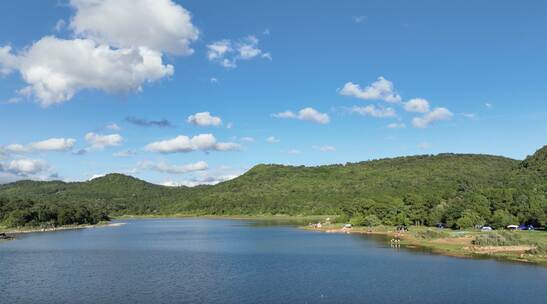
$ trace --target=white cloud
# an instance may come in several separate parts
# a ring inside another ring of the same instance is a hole
[[[116,146],[122,143],[123,139],[122,135],[116,134],[102,135],[91,132],[90,132],[85,135],[86,142],[87,140],[90,145],[91,145],[91,148],[98,149],[103,149],[103,148],[112,146]]]
[[[198,126],[218,126],[222,124],[222,119],[219,117],[213,116],[208,112],[200,112],[195,114],[191,115],[187,118],[187,122]]]
[[[192,25],[189,12],[170,0],[97,0],[91,1],[73,0],[69,3],[77,12],[71,19],[70,28],[73,32],[74,39],[62,39],[51,36],[43,37],[17,54],[13,53],[10,46],[0,47],[0,73],[5,74],[18,70],[27,86],[18,91],[21,95],[33,97],[44,106],[48,106],[68,101],[80,90],[93,89],[113,93],[123,93],[141,91],[143,84],[155,81],[174,74],[174,66],[162,63],[163,52],[179,55],[192,54],[189,44],[198,38],[198,30]]]
[[[278,143],[280,142],[280,140],[273,136],[269,136],[266,140],[267,142],[271,144]]]
[[[146,47],[153,50],[179,55],[186,55],[194,52],[189,45],[199,37],[199,30],[192,24],[190,13],[181,6],[170,0],[71,0],[70,4],[76,9],[76,13],[71,20],[70,25],[76,35],[92,39],[100,43],[111,45],[118,48]]]
[[[106,176],[106,174],[95,174],[91,176],[88,180],[89,181],[99,178]]]
[[[203,161],[199,161],[199,162],[181,165],[173,165],[163,162],[156,163],[148,161],[144,161],[139,164],[139,167],[144,169],[157,171],[159,172],[173,174],[182,174],[191,172],[207,170],[209,165]]]
[[[333,146],[329,145],[324,145],[326,146],[314,146],[313,148],[319,151],[324,152],[335,152],[336,150],[337,149]]]
[[[240,39],[234,43],[230,39],[225,39],[214,42],[207,45],[207,57],[210,61],[215,62],[226,68],[233,68],[237,67],[237,62],[241,60],[249,60],[258,57],[272,60],[271,53],[265,52],[258,47],[259,40],[254,34]]]
[[[350,112],[355,113],[357,113],[364,116],[369,116],[381,118],[386,117],[392,117],[396,116],[396,113],[394,109],[390,107],[386,108],[378,108],[373,105],[363,106],[353,106],[350,110]]]
[[[252,36],[245,37],[242,41],[237,44],[237,50],[239,54],[239,58],[244,59],[251,59],[262,54],[262,50],[257,47],[259,41],[256,37],[251,35]]]
[[[387,125],[387,128],[394,129],[400,128],[404,128],[407,126],[403,123],[391,123]]]
[[[23,145],[19,144],[10,144],[5,146],[1,149],[5,152],[10,153],[14,153],[16,154],[21,153],[25,153],[30,152],[30,149],[27,147]]]
[[[208,45],[207,46],[208,51],[207,52],[207,58],[211,61],[219,61],[221,62],[227,54],[233,52],[232,44],[230,40],[225,39],[223,40],[217,41]]]
[[[72,138],[50,138],[45,140],[31,143],[27,145],[17,144],[10,144],[3,147],[0,149],[7,153],[13,153],[18,154],[31,152],[36,151],[67,151],[71,150],[76,142],[76,140]]]
[[[330,122],[330,118],[328,114],[319,112],[311,107],[307,107],[302,109],[297,113],[290,111],[281,112],[276,114],[271,115],[276,118],[293,119],[304,120],[313,122],[321,124],[327,124]]]
[[[148,144],[145,148],[146,150],[151,152],[168,153],[188,152],[201,150],[202,151],[209,151],[213,150],[220,151],[229,151],[238,150],[241,148],[239,144],[228,142],[225,143],[216,141],[218,140],[211,134],[201,134],[191,137],[181,135],[168,140],[159,141]]]
[[[7,164],[6,169],[9,172],[17,175],[24,176],[37,174],[49,170],[50,166],[42,160],[34,159],[17,159],[13,160]]]
[[[401,96],[395,91],[393,83],[381,76],[377,80],[370,85],[364,88],[362,88],[357,84],[350,82],[346,83],[340,91],[340,95],[350,96],[366,100],[382,100],[391,103],[397,103],[401,101]]]
[[[205,184],[210,185],[230,180],[239,176],[244,172],[238,169],[234,169],[225,166],[221,166],[217,168],[212,170],[195,171],[197,172],[192,173],[192,177],[184,179],[185,180],[176,181],[169,179],[161,183],[162,185],[167,186],[185,186],[192,187]]]
[[[217,84],[219,82],[217,78],[215,77],[211,77],[210,79],[210,83],[215,84]]]
[[[429,112],[429,103],[426,99],[420,98],[415,98],[410,100],[404,104],[404,109],[409,112],[415,112],[424,113]]]
[[[425,114],[421,117],[416,117],[412,119],[412,125],[417,128],[425,128],[432,123],[436,121],[440,121],[447,120],[451,119],[453,115],[449,110],[445,108],[439,107],[440,108],[436,108],[432,111]]]
[[[486,104],[485,102],[485,106],[488,108],[492,108],[494,106],[492,104],[487,102]]]
[[[142,83],[154,81],[173,74],[174,70],[173,66],[163,64],[161,53],[143,47],[130,49],[113,49],[106,45],[98,45],[93,40],[83,39],[65,40],[48,36],[38,41],[18,55],[11,55],[14,60],[5,60],[0,55],[0,65],[19,71],[23,79],[29,85],[19,91],[22,95],[35,97],[44,106],[48,106],[61,103],[71,99],[79,91],[85,89],[95,89],[113,93],[123,93],[142,90]]]
[[[46,151],[68,151],[72,149],[76,141],[75,139],[69,138],[51,138],[46,140],[37,142],[30,144],[30,148],[33,150]]]
[[[113,123],[106,125],[105,128],[113,131],[117,132],[121,130],[121,127],[115,123]]]
[[[239,175],[232,174],[232,175],[208,176],[202,177],[198,177],[181,181],[167,180],[161,183],[161,185],[171,187],[181,187],[179,186],[194,187],[200,185],[214,185],[226,181],[233,179],[239,176]]]

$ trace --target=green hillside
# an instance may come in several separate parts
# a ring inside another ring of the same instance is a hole
[[[133,214],[171,214],[178,213],[223,215],[284,214],[338,214],[342,216],[357,219],[373,214],[387,224],[420,224],[433,225],[442,222],[454,227],[472,224],[490,223],[497,225],[517,222],[544,226],[547,212],[546,187],[546,146],[522,161],[497,156],[466,154],[441,154],[391,158],[354,163],[313,167],[272,165],[258,165],[239,177],[214,186],[182,187],[167,187],[151,184],[135,178],[119,174],[112,174],[86,182],[66,183],[58,181],[48,182],[23,181],[0,186],[0,219],[6,220],[10,213],[19,208],[13,201],[32,202],[22,207],[32,209],[34,205],[59,206],[83,206],[110,215]]]

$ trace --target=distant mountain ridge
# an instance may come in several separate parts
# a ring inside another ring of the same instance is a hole
[[[266,164],[257,165],[239,177],[213,186],[181,187],[169,187],[152,184],[123,174],[111,174],[88,181],[68,183],[57,181],[42,182],[34,181],[21,181],[0,186],[0,197],[27,199],[43,202],[69,202],[75,204],[91,204],[103,206],[112,214],[158,214],[181,213],[204,214],[331,214],[350,213],[355,206],[369,206],[365,208],[413,208],[417,203],[431,209],[438,205],[457,206],[466,202],[472,194],[480,195],[489,201],[490,214],[500,206],[516,216],[527,217],[514,203],[526,197],[526,204],[538,201],[545,214],[546,166],[547,145],[522,161],[491,155],[446,153],[435,155],[422,155],[380,159],[342,165],[329,165],[313,167]],[[456,212],[463,212],[466,206],[462,205]]]

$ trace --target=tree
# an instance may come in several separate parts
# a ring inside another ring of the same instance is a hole
[[[509,213],[508,211],[504,210],[496,210],[493,215],[492,218],[491,224],[494,228],[498,229],[507,227],[509,225],[514,224],[518,224],[517,218]]]
[[[374,226],[378,226],[381,224],[381,220],[375,215],[367,215],[363,220],[363,226],[374,227]]]
[[[462,217],[459,218],[456,222],[457,227],[461,229],[470,228],[472,228],[478,226],[482,226],[485,224],[485,220],[475,211],[467,209],[462,213]]]

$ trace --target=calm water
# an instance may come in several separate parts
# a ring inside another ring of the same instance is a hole
[[[385,241],[356,235],[340,235],[304,231],[285,226],[257,226],[245,221],[195,219],[129,220],[125,226],[25,235],[14,241],[0,243],[0,303],[442,303],[545,303],[547,296],[547,268],[491,261],[452,258],[406,250],[391,249]]]

